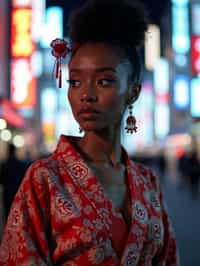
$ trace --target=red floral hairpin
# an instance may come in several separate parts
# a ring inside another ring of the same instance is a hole
[[[59,88],[63,87],[62,86],[62,74],[61,63],[61,59],[66,57],[66,56],[71,50],[67,45],[68,43],[63,39],[61,39],[57,38],[53,40],[50,45],[52,48],[51,54],[52,52],[52,54],[56,59],[55,65],[56,63],[55,70],[56,68],[55,73],[56,79],[58,79]]]

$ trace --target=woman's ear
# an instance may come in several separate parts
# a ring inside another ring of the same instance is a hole
[[[128,104],[131,104],[135,102],[138,98],[140,94],[141,90],[141,84],[134,84],[136,83],[132,84],[129,88]]]

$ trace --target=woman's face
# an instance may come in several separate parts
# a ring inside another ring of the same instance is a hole
[[[88,43],[80,47],[72,57],[69,66],[69,90],[68,95],[74,116],[81,128],[85,131],[95,131],[109,128],[114,126],[115,127],[120,124],[123,114],[127,105],[128,95],[128,80],[130,69],[129,64],[123,63],[122,64],[121,55],[109,46],[100,43],[96,44],[92,43]]]

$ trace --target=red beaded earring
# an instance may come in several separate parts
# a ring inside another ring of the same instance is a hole
[[[61,63],[61,59],[66,57],[66,56],[71,50],[67,45],[68,43],[63,39],[61,39],[57,38],[53,40],[50,45],[52,48],[52,52],[51,50],[52,55],[56,58],[55,67],[55,76],[58,81],[58,85],[60,89],[62,86],[62,74]]]
[[[127,133],[129,133],[133,134],[133,132],[137,132],[136,120],[134,116],[132,114],[132,110],[133,108],[131,103],[128,108],[129,108],[129,115],[126,121],[126,125],[125,129]]]

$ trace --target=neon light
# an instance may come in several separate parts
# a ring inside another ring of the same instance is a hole
[[[51,41],[56,38],[63,38],[63,11],[61,7],[50,7],[46,9],[45,22],[43,33],[41,37],[41,46],[44,48],[49,48]]]
[[[155,67],[154,76],[154,85],[156,93],[163,94],[168,93],[169,89],[169,64],[166,58],[160,58]]]
[[[194,117],[200,117],[200,106],[199,102],[200,96],[200,78],[195,78],[191,80],[191,115]]]
[[[34,42],[39,42],[42,35],[44,24],[45,7],[46,1],[44,0],[32,0],[32,22],[31,35]]]
[[[31,56],[35,48],[33,41],[32,43],[31,34],[31,15],[32,17],[31,9],[27,8],[23,8],[21,9],[13,9],[12,12],[12,19],[11,46],[11,53],[12,57],[27,57]]]
[[[50,88],[46,88],[42,90],[41,97],[41,113],[42,121],[45,122],[51,122],[55,121],[56,117],[57,105],[57,94],[55,90],[56,89]],[[48,103],[48,104],[45,103],[49,102]]]
[[[31,59],[32,72],[35,77],[38,77],[42,75],[43,69],[42,70],[43,66],[43,61],[42,52],[40,51],[35,51],[32,56]]]
[[[195,4],[191,4],[191,12],[192,16],[191,14],[192,22],[192,34],[196,35],[200,35],[200,4],[198,3],[193,3]]]
[[[186,76],[182,75],[179,75],[175,78],[174,83],[174,92],[173,99],[174,105],[178,108],[182,109],[186,109],[188,107],[189,103],[189,80]]]
[[[170,113],[169,106],[165,105],[161,103],[157,103],[155,107],[155,134],[157,138],[163,138],[167,136],[169,132],[170,122],[169,124],[170,118]]]
[[[12,0],[12,6],[15,7],[20,7],[31,6],[32,0]]]
[[[172,2],[174,5],[183,6],[187,5],[189,2],[189,0],[172,0]]]
[[[22,58],[21,59],[17,59],[13,60],[11,67],[12,68],[11,85],[11,99],[18,109],[19,108],[31,108],[35,106],[36,102],[36,81],[34,77],[32,75],[31,64],[30,59]]]
[[[169,66],[168,62],[165,58],[161,58],[157,63],[155,68],[154,75],[155,98],[155,111],[154,115],[155,121],[155,134],[157,138],[164,138],[169,132],[170,123],[169,116],[170,111],[169,108]]]
[[[11,18],[11,76],[11,100],[21,112],[25,116],[29,117],[33,115],[33,108],[36,104],[36,80],[34,76],[31,60],[35,50],[35,44],[32,39],[31,33],[32,29],[32,1],[19,1],[15,0],[17,1],[13,1],[14,8],[12,9]]]
[[[9,101],[5,99],[4,99],[1,104],[2,110],[2,114],[1,114],[4,119],[9,123],[16,127],[25,127],[25,121],[22,116],[19,115],[16,111],[12,103]]]
[[[175,52],[180,54],[184,54],[190,51],[190,45],[189,26],[189,10],[187,6],[177,6],[173,5],[172,8],[172,45]]]
[[[187,66],[188,62],[188,57],[182,54],[175,54],[175,56],[174,60],[176,65],[180,67],[184,67]]]
[[[57,92],[52,88],[46,88],[42,90],[41,95],[41,108],[42,128],[43,134],[45,145],[46,143],[47,148],[50,148],[51,145],[52,147],[55,141],[55,130],[56,124],[55,122],[57,118],[56,119],[57,111]],[[48,105],[47,103],[48,101]]]
[[[192,67],[192,72],[196,75],[200,74],[200,35],[198,36],[192,36],[191,41],[191,46],[193,47],[191,47]]]
[[[158,26],[154,25],[149,25],[148,32],[147,30],[145,41],[145,65],[148,70],[153,70],[156,64],[160,57],[160,30]]]

